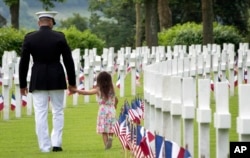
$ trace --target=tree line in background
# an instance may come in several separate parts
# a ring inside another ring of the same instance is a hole
[[[73,17],[61,21],[61,28],[68,28],[73,25],[81,31],[89,30],[100,38],[105,41],[107,47],[114,47],[118,49],[125,46],[137,47],[138,46],[146,45],[150,47],[159,45],[159,33],[166,31],[178,24],[184,24],[188,22],[193,22],[202,25],[202,44],[214,43],[213,23],[216,22],[222,25],[228,25],[236,27],[241,35],[243,35],[247,38],[249,33],[248,26],[250,0],[89,0],[89,10],[91,14],[90,18],[84,17],[77,13],[73,13]],[[9,7],[11,18],[11,25],[15,28],[19,28],[19,6],[20,0],[3,0]],[[56,3],[64,3],[66,0],[37,0],[43,3],[42,4],[44,9],[47,10],[53,9]]]

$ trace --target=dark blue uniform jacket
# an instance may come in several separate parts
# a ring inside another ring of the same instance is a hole
[[[73,58],[72,57],[71,50],[68,45],[65,38],[64,34],[60,32],[55,31],[51,29],[47,26],[43,26],[37,31],[33,32],[26,35],[23,43],[20,62],[19,67],[19,74],[20,88],[24,88],[27,87],[27,75],[29,67],[30,59],[30,54],[33,59],[33,63],[31,71],[31,75],[29,88],[29,92],[36,90],[52,90],[67,89],[67,78],[68,80],[68,84],[75,86],[76,84],[76,78]],[[63,60],[64,68],[60,61],[62,58]],[[64,67],[65,67],[67,73],[67,77],[65,74]]]

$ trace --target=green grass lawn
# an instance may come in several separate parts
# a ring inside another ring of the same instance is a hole
[[[110,150],[104,150],[104,147],[101,135],[96,133],[96,119],[97,115],[98,107],[95,96],[90,96],[90,103],[84,103],[84,96],[78,96],[78,104],[75,106],[73,105],[72,96],[67,97],[67,106],[65,109],[65,124],[63,132],[63,152],[59,152],[41,153],[39,150],[35,133],[34,115],[30,116],[26,116],[26,108],[22,106],[22,117],[18,119],[14,117],[16,112],[10,111],[10,119],[7,121],[3,120],[3,111],[0,112],[0,158],[44,158],[42,157],[51,158],[70,158],[84,158],[112,158],[123,157],[128,154],[128,152],[124,152],[118,139],[119,138],[114,138],[113,145]],[[125,100],[131,101],[134,97],[129,94],[131,94],[130,83],[130,75],[128,75],[126,80],[125,87],[125,96],[121,98],[119,95],[119,89],[116,88],[116,92],[119,99],[119,102],[117,110],[117,115],[119,114],[121,106],[122,106]],[[142,97],[143,88],[142,86],[137,87],[137,94]],[[50,111],[49,116],[50,130],[51,128],[51,113]],[[113,82],[115,83],[117,77],[115,74]]]
[[[50,157],[97,157],[95,158],[101,157],[108,158],[117,155],[121,154],[122,151],[118,139],[114,139],[113,149],[105,151],[101,135],[96,134],[95,130],[97,110],[98,106],[95,102],[84,104],[82,100],[77,106],[73,106],[69,104],[65,111],[65,126],[63,136],[63,147],[64,151],[59,153],[41,153],[38,148],[37,139],[35,134],[34,117],[32,116],[24,116],[20,119],[12,119],[8,121],[0,121],[0,157],[13,158],[19,158]],[[48,119],[51,120],[51,112]]]
[[[22,107],[22,117],[18,119],[14,117],[15,113],[11,111],[10,120],[6,121],[2,120],[2,112],[0,112],[0,158],[65,158],[81,158],[118,158],[129,157],[129,153],[122,150],[121,145],[117,137],[113,142],[113,147],[109,150],[104,150],[104,146],[102,142],[102,137],[96,133],[96,121],[98,106],[95,99],[95,96],[90,96],[90,103],[84,103],[84,96],[79,96],[78,105],[73,106],[72,96],[67,97],[67,106],[65,110],[65,124],[63,136],[63,152],[53,153],[55,152],[45,153],[41,153],[38,148],[37,139],[35,133],[34,115],[30,116],[26,116],[26,108]],[[238,114],[238,104],[237,89],[234,96],[230,98],[230,111],[232,118],[232,127],[230,130],[230,141],[238,141],[238,136],[236,132],[236,118]],[[122,106],[125,100],[131,101],[134,97],[129,94],[131,94],[130,83],[130,75],[128,75],[125,84],[125,97],[119,97],[119,92],[116,87],[116,91],[119,101],[117,112],[118,116],[120,107]],[[210,152],[211,158],[215,158],[216,150],[215,140],[216,136],[213,123],[210,124]],[[198,134],[196,120],[194,120],[195,124],[195,151],[194,158],[198,158],[198,142],[197,138]],[[213,93],[211,93],[211,97],[212,119],[213,117],[213,113],[215,109],[215,102],[213,97]],[[143,97],[143,87],[141,86],[137,88],[136,86],[138,95]],[[50,128],[51,126],[51,113],[49,113]],[[141,85],[143,85],[143,79],[141,79]],[[114,76],[114,83],[116,80],[116,76]]]

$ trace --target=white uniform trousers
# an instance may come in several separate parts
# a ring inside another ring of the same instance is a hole
[[[51,90],[47,91],[43,90],[34,90],[36,91],[32,92],[34,108],[35,116],[36,132],[38,140],[40,150],[43,152],[49,152],[52,146],[61,147],[62,143],[62,135],[64,123],[64,104],[63,106],[64,100],[64,90]],[[53,128],[51,133],[51,137],[50,139],[49,132],[48,123],[48,119],[49,101],[51,102],[52,108],[52,124]]]

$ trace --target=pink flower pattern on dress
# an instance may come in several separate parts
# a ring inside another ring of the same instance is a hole
[[[110,93],[109,96],[108,100],[105,100],[101,97],[98,98],[99,107],[97,119],[97,128],[96,126],[97,133],[101,134],[102,133],[114,133],[113,129],[114,123],[115,125],[116,119],[115,117],[116,111],[114,106],[115,102],[115,98],[114,94]]]

